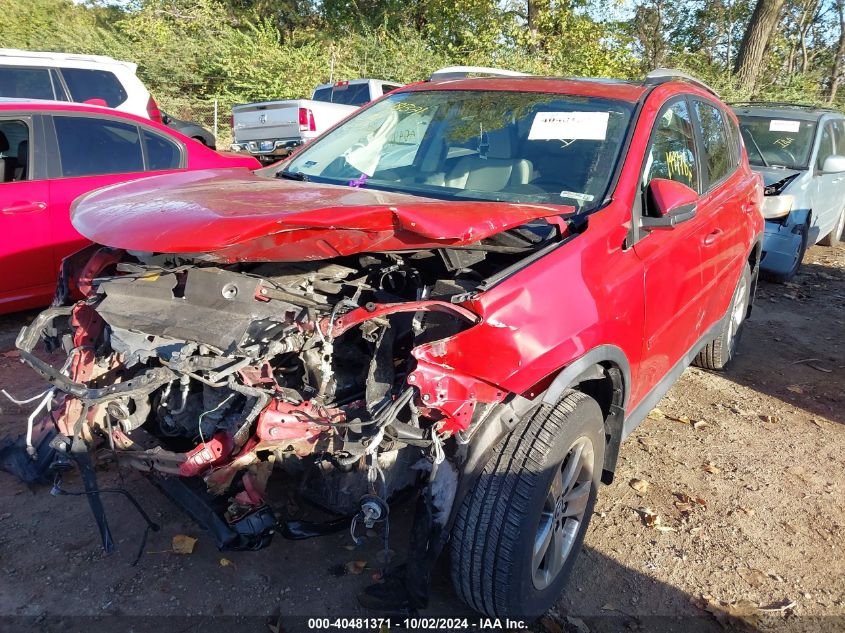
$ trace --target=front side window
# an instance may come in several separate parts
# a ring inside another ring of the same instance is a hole
[[[739,114],[740,129],[746,148],[750,165],[768,167],[783,167],[791,169],[807,169],[816,129],[816,122],[791,118],[787,115],[778,117]]]
[[[574,205],[583,210],[598,206],[605,199],[631,117],[633,104],[608,99],[557,94],[492,91],[435,91],[398,92],[366,109],[301,151],[286,165],[279,175],[307,177],[317,182],[347,185],[352,180],[373,188],[413,193],[441,198],[540,202]]]
[[[17,182],[31,179],[29,164],[30,153],[29,140],[30,135],[28,126],[25,121],[13,119],[0,119],[0,183]]]
[[[835,154],[834,129],[832,123],[826,123],[823,128],[820,139],[818,152],[817,155],[816,166],[818,170],[823,170],[825,160],[830,156]]]
[[[704,165],[709,187],[720,181],[733,171],[734,163],[734,152],[728,141],[723,113],[716,106],[700,101],[695,101],[694,106],[698,120],[700,124],[706,160]]]
[[[49,70],[41,68],[18,67],[18,68],[0,66],[0,97],[12,98],[53,100],[55,96]]]
[[[676,101],[664,109],[657,120],[647,152],[642,184],[646,185],[655,178],[667,179],[679,182],[699,192],[699,162],[696,155],[694,129],[686,101]]]
[[[109,107],[115,107],[127,100],[127,93],[117,77],[111,72],[103,70],[62,68],[61,72],[70,93],[72,100],[78,102],[84,102],[91,99],[103,99]]]
[[[143,155],[138,127],[121,122],[84,117],[55,116],[54,120],[63,177],[76,177],[109,174],[139,172],[144,170]]]

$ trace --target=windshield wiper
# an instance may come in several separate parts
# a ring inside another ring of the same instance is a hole
[[[762,152],[754,137],[750,131],[746,130],[747,137],[753,145],[765,167],[770,167],[770,165],[767,161]]]
[[[310,179],[307,175],[301,172],[293,172],[286,170],[281,170],[275,173],[276,178],[281,178],[298,181],[306,182]]]

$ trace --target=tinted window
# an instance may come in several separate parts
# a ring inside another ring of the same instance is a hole
[[[678,181],[699,192],[698,181],[699,164],[696,156],[693,127],[688,107],[685,101],[678,101],[666,108],[658,118],[646,157],[643,183],[648,184],[653,178],[662,178]]]
[[[82,102],[92,99],[103,99],[109,107],[116,107],[126,100],[127,94],[118,79],[113,73],[102,70],[61,68],[61,72],[73,100],[77,102]]]
[[[708,184],[711,185],[721,180],[731,172],[734,165],[732,148],[728,141],[723,112],[716,107],[702,101],[695,101],[695,108],[701,127],[704,150],[706,160],[705,164]]]
[[[179,148],[175,143],[149,131],[143,132],[145,142],[148,162],[148,170],[154,171],[161,170],[178,169],[181,165],[181,156]]]
[[[315,91],[313,98],[319,101],[330,102],[347,105],[363,105],[370,100],[368,83],[338,85],[319,89]]]
[[[382,94],[386,94],[402,86],[394,84],[382,84],[381,89],[382,90]]]
[[[0,67],[0,97],[17,98],[42,99],[53,100],[55,97],[48,69],[30,68],[18,68]]]
[[[26,180],[30,179],[29,170],[29,129],[26,123],[20,120],[0,120],[0,183]]]
[[[143,171],[143,158],[139,134],[136,126],[114,121],[82,117],[55,116],[54,120],[58,143],[63,176],[71,177]]]

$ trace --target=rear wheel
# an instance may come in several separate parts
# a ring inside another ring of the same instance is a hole
[[[604,458],[605,442],[602,412],[595,400],[582,393],[569,390],[555,407],[543,405],[521,422],[496,449],[474,488],[463,501],[453,530],[451,544],[451,575],[456,592],[471,607],[492,617],[536,618],[553,605],[562,592],[581,546],[594,506]]]
[[[694,361],[694,365],[711,370],[723,370],[733,357],[740,338],[751,298],[751,272],[750,265],[746,262],[733,296],[726,319],[724,319],[718,336],[707,344],[699,353]]]
[[[844,207],[840,214],[835,227],[828,235],[821,239],[819,243],[826,246],[837,246],[840,242],[843,236],[843,231],[845,231],[845,209]]]

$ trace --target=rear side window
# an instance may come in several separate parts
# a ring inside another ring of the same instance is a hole
[[[63,177],[76,177],[120,173],[139,172],[144,170],[143,155],[139,133],[137,126],[115,121],[81,117],[54,116],[54,120]]]
[[[0,119],[0,183],[22,181],[31,179],[29,167],[29,128],[25,121],[12,119],[8,120]]]
[[[20,68],[0,67],[0,97],[13,98],[40,99],[53,100],[55,96],[49,70],[38,68]]]
[[[728,140],[725,122],[725,116],[720,109],[708,103],[695,100],[694,105],[701,128],[705,157],[705,163],[708,186],[720,181],[733,171],[735,165],[733,148]]]
[[[62,68],[61,72],[73,101],[82,102],[92,99],[103,99],[109,107],[115,107],[127,100],[127,94],[121,83],[113,73],[105,70]]]
[[[176,169],[181,166],[181,155],[180,148],[173,142],[158,135],[145,130],[143,134],[147,154],[148,170],[152,171]]]
[[[363,105],[370,101],[368,82],[356,84],[342,84],[331,87],[327,87],[316,90],[313,97],[314,100],[356,106]]]
[[[689,110],[686,101],[676,101],[664,109],[657,120],[646,157],[643,184],[647,185],[653,178],[661,178],[680,182],[699,192],[699,162],[696,156],[694,130]]]

